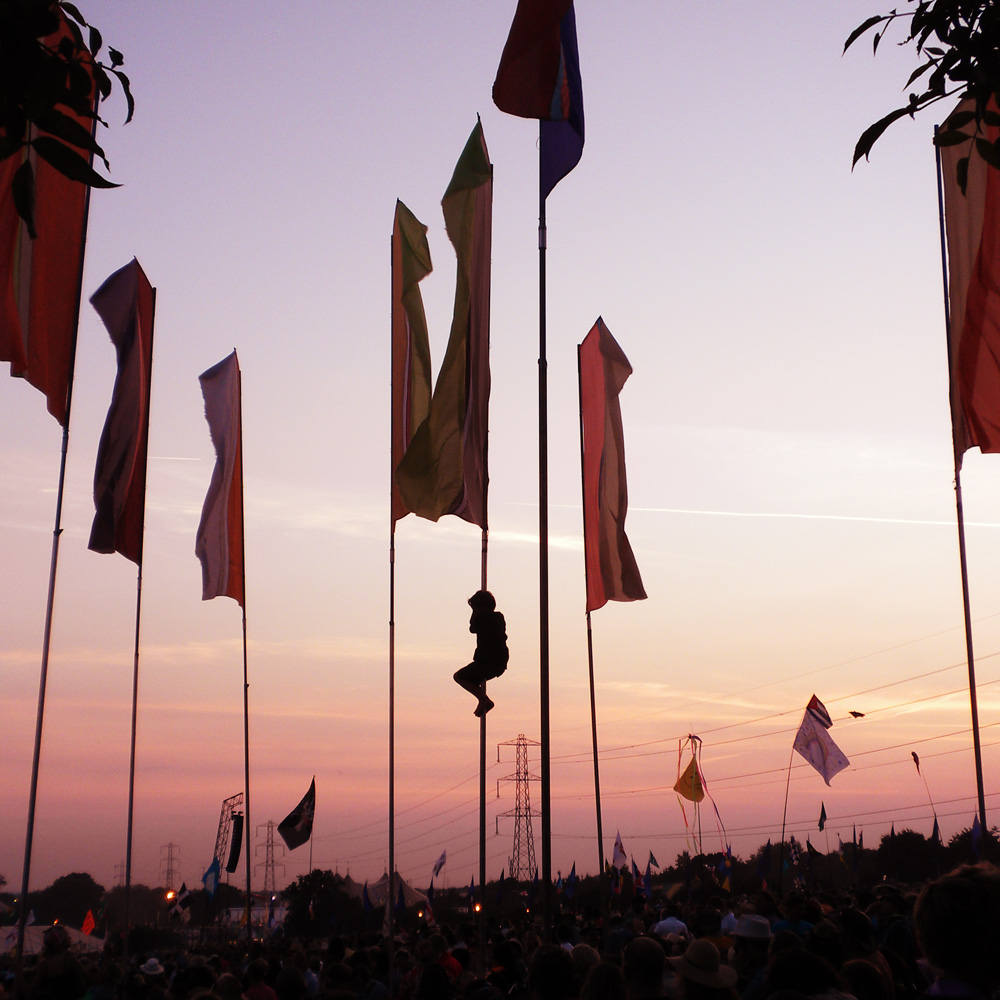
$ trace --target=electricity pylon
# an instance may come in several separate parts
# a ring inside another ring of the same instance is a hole
[[[498,799],[500,781],[515,781],[515,807],[497,817],[514,817],[512,853],[508,860],[508,874],[510,878],[521,881],[533,879],[536,868],[535,854],[531,820],[541,814],[532,810],[530,805],[529,782],[540,780],[528,770],[528,746],[541,746],[537,741],[527,739],[524,734],[519,734],[516,740],[498,744],[498,764],[500,760],[500,746],[512,746],[516,748],[516,773],[499,779],[497,783],[497,795]]]

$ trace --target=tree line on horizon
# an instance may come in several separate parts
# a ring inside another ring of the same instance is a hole
[[[909,829],[884,834],[876,847],[868,848],[851,840],[825,852],[791,837],[783,844],[763,843],[745,858],[720,851],[693,855],[685,850],[676,856],[674,863],[653,874],[648,887],[625,870],[610,895],[612,910],[657,908],[670,899],[681,902],[756,895],[763,889],[777,897],[793,888],[836,894],[858,892],[886,882],[914,888],[968,862],[1000,857],[1000,835],[994,826],[977,846],[970,827],[955,834],[946,844]],[[362,930],[376,931],[382,927],[382,907],[365,907],[362,901],[346,891],[344,878],[328,870],[316,869],[300,876],[276,894],[287,907],[285,930],[289,934],[318,936]],[[78,872],[58,877],[46,888],[28,893],[27,906],[37,924],[61,923],[79,929],[90,912],[96,919],[98,936],[124,924],[124,886],[107,890],[88,874]],[[186,926],[207,927],[224,911],[245,906],[245,892],[222,882],[213,897],[203,889],[192,890],[184,919],[176,914],[166,887],[131,886],[132,925],[160,928],[160,934]],[[500,878],[476,889],[470,903],[468,886],[435,890],[433,912],[438,922],[459,923],[469,918],[472,903],[484,904],[492,919],[518,919],[531,915],[538,886],[534,882]],[[563,880],[556,899],[561,910],[574,912],[601,911],[602,886],[597,876],[591,875]],[[399,928],[413,930],[428,919],[424,906],[397,907],[395,917]],[[13,893],[0,892],[0,925],[17,921],[18,904]]]

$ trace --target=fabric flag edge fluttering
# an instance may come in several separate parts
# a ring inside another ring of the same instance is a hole
[[[198,529],[195,550],[203,569],[203,601],[226,595],[245,608],[244,581],[244,533],[241,406],[241,376],[236,350],[199,377],[205,404],[205,412],[217,458]]]
[[[111,400],[99,444],[94,477],[95,512],[88,547],[92,551],[108,554],[117,552],[139,565],[142,559],[155,302],[155,292],[137,259],[131,261],[110,275],[89,300],[105,325],[116,351],[117,371]]]
[[[628,501],[624,437],[619,395],[632,372],[631,365],[602,318],[598,318],[578,349],[585,565],[586,569],[587,612],[597,610],[610,600],[626,602],[647,599],[633,551],[625,531]]]

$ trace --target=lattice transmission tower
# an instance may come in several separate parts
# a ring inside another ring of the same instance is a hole
[[[498,818],[514,817],[514,828],[512,853],[508,860],[508,873],[510,878],[522,881],[533,879],[536,868],[535,854],[531,819],[541,815],[532,810],[530,805],[529,782],[539,780],[538,776],[530,773],[528,767],[528,746],[541,746],[537,741],[527,739],[524,734],[519,734],[516,740],[498,744],[498,764],[500,760],[500,746],[515,746],[516,772],[497,781],[497,795],[498,799],[500,782],[515,781],[515,808],[499,815]]]
[[[280,862],[275,862],[274,852],[275,848],[274,834],[275,824],[273,820],[267,822],[266,826],[257,826],[258,837],[262,828],[266,829],[265,852],[265,861],[255,865],[255,871],[264,867],[264,880],[263,891],[265,895],[274,895],[276,891],[275,884],[275,868],[281,868],[283,876],[286,867]],[[255,850],[255,855],[259,850],[261,845],[258,844]],[[281,847],[282,853],[285,848]]]
[[[166,890],[171,891],[175,889],[177,863],[179,860],[179,847],[173,843],[169,843],[161,847],[160,852],[160,867],[164,880],[163,884]]]

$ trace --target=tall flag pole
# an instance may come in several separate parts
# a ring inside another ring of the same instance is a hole
[[[434,521],[451,513],[481,527],[481,590],[487,586],[488,522],[488,413],[490,389],[489,348],[492,226],[492,168],[481,124],[478,120],[464,148],[441,203],[447,232],[457,257],[456,287],[452,323],[447,348],[424,419],[412,434],[395,466],[394,483],[403,509]],[[486,882],[486,713],[480,715],[480,884]],[[480,909],[480,929],[485,935],[485,908]]]
[[[584,112],[573,0],[519,0],[493,85],[493,100],[500,110],[517,116],[539,120],[539,350],[538,373],[539,471],[539,557],[540,727],[543,915],[546,937],[551,937],[553,910],[551,848],[551,761],[549,682],[549,629],[547,431],[546,255],[546,198],[558,182],[578,164],[584,146]]]
[[[779,895],[782,890],[784,857],[784,840],[792,763],[795,753],[799,753],[820,775],[828,786],[833,777],[849,766],[849,760],[833,740],[828,731],[834,724],[824,704],[814,694],[807,704],[802,720],[794,738],[790,756],[786,781],[781,842],[779,846]]]
[[[46,395],[48,410],[63,427],[41,658],[20,898],[26,901],[28,893],[54,603],[74,375],[91,187],[68,179],[29,149],[27,154],[35,174],[35,239],[30,238],[26,225],[17,217],[12,198],[0,198],[0,361],[10,362],[11,375],[23,377]],[[96,135],[100,94],[92,84],[93,120],[89,122],[64,105],[60,112]],[[16,968],[21,973],[28,907],[21,905],[17,927]],[[6,191],[19,164],[14,156],[0,162],[0,182]],[[59,32],[43,40],[52,49],[69,30],[63,25]]]
[[[986,828],[984,787],[961,484],[962,461],[965,450],[978,446],[983,453],[1000,452],[1000,311],[993,293],[1000,271],[1000,171],[987,166],[972,142],[941,147],[935,143],[936,155],[943,290],[953,437],[956,507],[974,753],[980,823]],[[962,131],[961,116],[973,106],[971,101],[961,103],[943,128],[949,131]],[[965,157],[966,185],[963,193],[956,175],[961,157]],[[991,140],[996,138],[997,126],[988,126]]]
[[[395,470],[406,451],[416,429],[427,416],[431,395],[430,354],[426,320],[419,283],[433,269],[426,235],[427,229],[401,201],[397,200],[391,242],[391,437],[389,579],[389,781],[388,798],[389,820],[389,871],[395,871],[394,716],[395,629],[394,614],[395,588],[395,558],[394,545],[396,521],[410,512],[403,502],[395,482]],[[389,959],[392,968],[394,955],[392,927],[393,916],[390,912]]]
[[[226,595],[236,600],[242,609],[245,809],[244,821],[246,872],[246,924],[248,948],[252,948],[252,919],[250,834],[251,828],[250,793],[249,722],[245,555],[241,391],[241,375],[236,350],[199,377],[205,404],[205,412],[217,458],[197,533],[196,552],[202,565],[203,585],[203,601]]]
[[[125,954],[127,958],[130,923],[130,907],[141,607],[142,567],[149,417],[156,290],[151,285],[136,258],[108,278],[90,299],[116,347],[117,373],[112,398],[99,446],[94,481],[95,516],[88,547],[97,553],[119,553],[137,564],[137,576],[133,663],[125,880]]]
[[[598,863],[605,907],[610,905],[607,880],[604,874],[603,834],[601,804],[591,612],[604,605],[607,600],[638,600],[646,597],[624,529],[627,500],[624,457],[624,439],[618,395],[633,370],[601,318],[599,318],[578,349],[581,471],[586,591],[586,623],[597,828]]]

